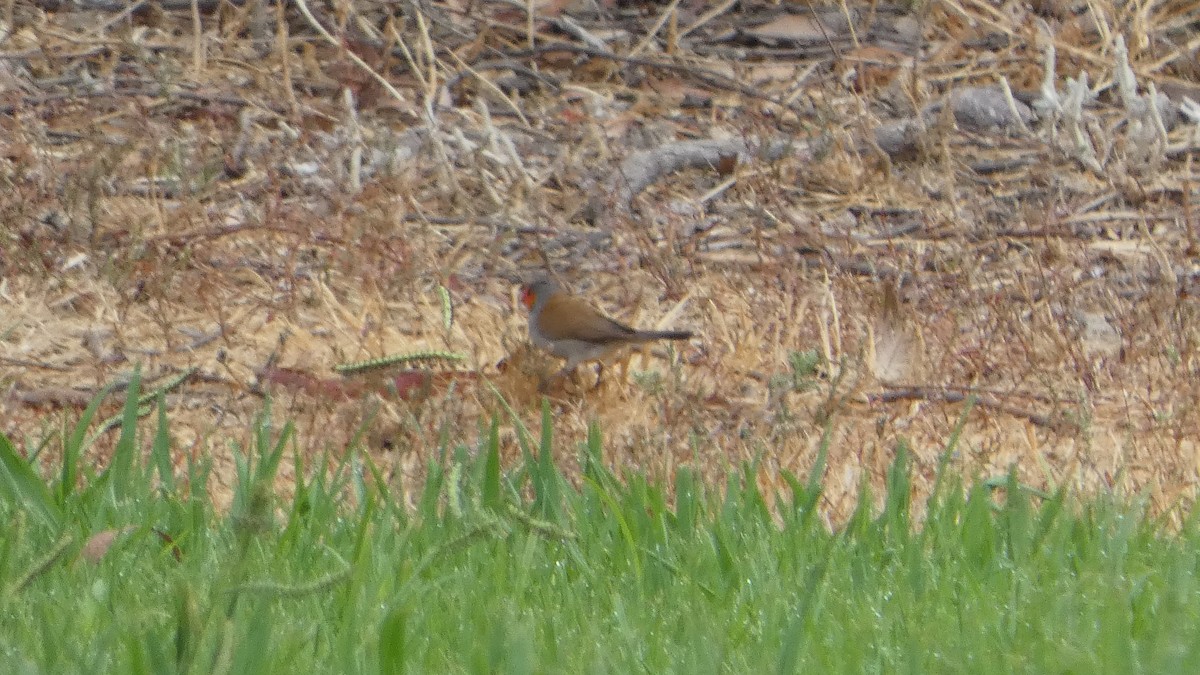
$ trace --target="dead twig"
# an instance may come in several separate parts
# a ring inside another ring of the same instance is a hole
[[[668,174],[690,168],[716,168],[726,157],[737,156],[739,165],[757,158],[770,162],[782,158],[792,146],[791,139],[777,139],[759,145],[740,138],[671,142],[653,149],[635,153],[623,161],[616,172],[592,198],[589,204],[589,220],[606,222],[613,215],[623,215],[628,213],[634,198],[656,181]],[[608,200],[615,195],[615,204]]]
[[[142,6],[150,4],[144,0],[131,4],[125,0],[32,0],[32,5],[44,11],[60,12],[67,11],[134,12],[141,11]],[[203,12],[213,12],[223,4],[239,7],[244,5],[247,0],[186,0],[156,0],[153,4],[163,11],[174,11],[191,10],[194,6]]]
[[[601,50],[590,47],[561,42],[556,42],[527,49],[506,51],[504,57],[520,59],[533,58],[557,52],[566,52],[599,59],[608,59],[625,64],[662,70],[688,76],[706,85],[723,90],[736,92],[754,100],[763,100],[804,115],[807,111],[800,105],[780,97],[767,93],[761,88],[757,88],[738,81],[711,70],[688,64],[678,63],[648,58],[621,55],[607,50]]]
[[[26,107],[36,107],[63,101],[74,102],[84,98],[103,98],[148,97],[156,99],[158,103],[183,101],[207,104],[218,104],[242,107],[249,106],[257,106],[282,114],[285,110],[280,106],[266,102],[254,102],[237,95],[188,91],[164,92],[160,89],[144,88],[60,92],[23,97],[16,103],[0,105],[0,114],[10,115]]]
[[[865,396],[870,403],[887,403],[905,400],[923,400],[942,403],[960,403],[973,396],[976,405],[995,410],[1017,417],[1025,419],[1037,426],[1057,431],[1065,430],[1069,425],[1067,420],[1032,411],[1000,401],[993,397],[965,391],[920,387],[910,387],[892,391],[869,393]]]

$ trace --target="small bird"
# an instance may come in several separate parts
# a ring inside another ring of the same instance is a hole
[[[602,369],[604,360],[626,346],[660,339],[687,340],[694,334],[686,331],[653,331],[633,329],[604,315],[583,299],[565,292],[553,281],[542,278],[521,287],[520,300],[529,310],[529,333],[533,344],[567,361],[558,376],[568,375],[582,362],[599,361]]]

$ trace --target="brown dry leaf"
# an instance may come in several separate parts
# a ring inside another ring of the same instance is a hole
[[[137,526],[125,526],[127,527],[110,529],[99,532],[88,539],[80,553],[81,557],[93,564],[98,564],[109,551],[118,538],[137,530]],[[151,532],[165,545],[169,546],[172,554],[176,561],[182,561],[182,551],[171,536],[159,528],[152,528]]]
[[[888,284],[885,289],[881,314],[876,323],[873,347],[874,357],[871,364],[872,373],[881,381],[890,384],[912,381],[917,374],[922,358],[921,340],[915,322],[906,317],[900,303],[894,285]]]
[[[90,563],[97,564],[102,560],[118,537],[137,529],[133,525],[122,528],[104,530],[90,537],[79,554]]]

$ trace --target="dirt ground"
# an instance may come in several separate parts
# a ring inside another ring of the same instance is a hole
[[[1159,512],[1193,501],[1200,465],[1195,170],[1200,124],[1195,3],[935,2],[914,7],[745,3],[503,2],[250,2],[8,3],[0,41],[0,293],[3,432],[45,462],[54,462],[62,431],[95,393],[141,366],[147,390],[188,374],[166,392],[181,471],[189,457],[212,456],[218,499],[227,500],[235,447],[245,447],[269,391],[276,421],[294,420],[300,454],[340,453],[357,437],[398,488],[411,497],[444,438],[473,447],[498,415],[507,460],[520,460],[515,418],[538,434],[541,378],[560,364],[529,347],[516,282],[547,271],[618,319],[640,326],[689,329],[698,336],[673,351],[657,345],[619,367],[549,386],[559,465],[573,473],[590,422],[600,423],[609,462],[666,477],[686,463],[716,480],[754,460],[764,488],[784,489],[783,470],[807,478],[827,428],[830,438],[824,509],[831,521],[844,517],[864,482],[878,490],[900,442],[913,450],[915,492],[927,492],[942,452],[957,438],[950,466],[969,478],[1001,476],[1014,464],[1027,484],[1144,494]],[[413,353],[425,358],[341,375],[334,366]],[[106,432],[89,452],[100,465],[116,433]],[[102,408],[102,418],[119,412],[120,390]]]

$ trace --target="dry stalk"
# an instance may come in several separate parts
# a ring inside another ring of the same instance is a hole
[[[711,69],[692,65],[642,57],[632,57],[614,53],[606,49],[599,50],[586,46],[557,42],[522,51],[507,52],[509,57],[516,58],[529,58],[549,53],[564,52],[601,59],[607,59],[631,65],[664,70],[693,78],[708,86],[714,87],[722,90],[735,92],[754,100],[761,100],[803,113],[803,108],[797,109],[793,103],[762,88],[749,85]]]
[[[16,0],[7,0],[4,7],[4,27],[2,32],[0,32],[0,41],[7,40],[11,33],[15,27],[15,8]]]
[[[345,117],[343,123],[339,128],[339,134],[345,136],[350,149],[350,154],[347,160],[349,171],[345,187],[352,195],[358,195],[362,190],[361,172],[362,168],[362,155],[364,147],[363,135],[353,92],[346,87],[343,91],[343,103],[345,111]]]
[[[291,51],[288,46],[290,37],[285,4],[276,4],[276,41],[282,76],[282,82],[290,113],[290,119],[294,125],[302,119],[299,102],[297,98],[292,77],[291,56]]]
[[[574,36],[590,47],[605,52],[611,51],[604,41],[590,33],[566,16],[560,16],[553,19],[553,24],[565,32]],[[526,7],[522,5],[520,8],[524,10]]]
[[[526,0],[527,3],[525,9],[526,26],[525,26],[529,48],[532,49],[536,47],[536,37],[535,20],[537,5],[535,0]]]
[[[646,49],[666,23],[669,18],[675,15],[679,4],[680,0],[672,0],[663,10],[655,22],[647,32],[645,36],[629,51],[628,55],[634,57],[638,56],[642,51]]]
[[[438,90],[437,61],[433,52],[432,44],[422,12],[418,9],[416,16],[421,37],[421,43],[424,47],[425,61],[428,65],[428,74],[424,73],[406,42],[399,34],[393,21],[388,21],[388,30],[411,70],[422,86],[423,92],[421,108],[429,131],[428,137],[438,161],[438,170],[444,180],[447,194],[463,194],[463,190],[457,178],[434,111]]]
[[[203,26],[198,5],[198,0],[192,0],[191,5],[192,35],[192,57],[193,77],[197,80],[201,80],[204,68],[205,61],[203,31]]]
[[[847,24],[851,39],[851,42],[855,50],[859,49],[861,46],[855,25],[854,17],[850,11],[846,0],[838,0],[840,9]],[[811,10],[813,6],[810,2],[809,6]]]
[[[505,103],[508,107],[526,128],[532,128],[528,120],[519,106],[493,82],[479,74],[473,67],[466,63],[455,53],[451,51],[451,54],[457,62],[460,68],[473,76],[480,83]]]
[[[106,32],[114,25],[126,19],[142,8],[147,4],[148,0],[136,0],[120,11],[91,30],[91,33],[98,36]],[[9,13],[7,26],[11,26],[12,17]],[[11,8],[14,0],[10,0],[9,7]],[[192,0],[193,7],[196,0]]]
[[[1155,73],[1159,72],[1167,66],[1181,59],[1194,58],[1197,50],[1200,49],[1200,34],[1178,48],[1170,52],[1165,56],[1147,65],[1144,72]]]
[[[397,102],[407,103],[404,97],[381,75],[372,68],[360,57],[352,51],[347,49],[331,34],[320,23],[311,12],[305,0],[295,0],[297,6],[311,27],[332,46],[347,56],[352,62],[380,84]]]
[[[526,192],[530,193],[537,187],[537,183],[521,158],[510,135],[503,132],[494,125],[489,109],[485,102],[481,99],[476,101],[476,108],[484,122],[484,126],[490,146],[490,152],[493,156],[493,160],[501,165],[508,164],[514,167],[517,175],[524,185]]]
[[[739,0],[723,0],[722,2],[707,11],[700,16],[691,24],[679,31],[677,38],[681,40],[688,35],[712,21],[714,19],[729,11]]]
[[[999,79],[999,84],[1009,108],[1010,113],[1021,134],[1026,136],[1031,135],[1031,131],[1025,123],[1023,118],[1019,111],[1015,100],[1007,77],[1001,76]]]
[[[1200,249],[1197,244],[1197,227],[1200,226],[1196,221],[1193,215],[1192,206],[1193,193],[1191,179],[1192,175],[1192,156],[1190,152],[1186,157],[1182,182],[1182,192],[1183,228],[1186,234],[1188,242],[1188,255],[1195,255],[1200,254]]]

